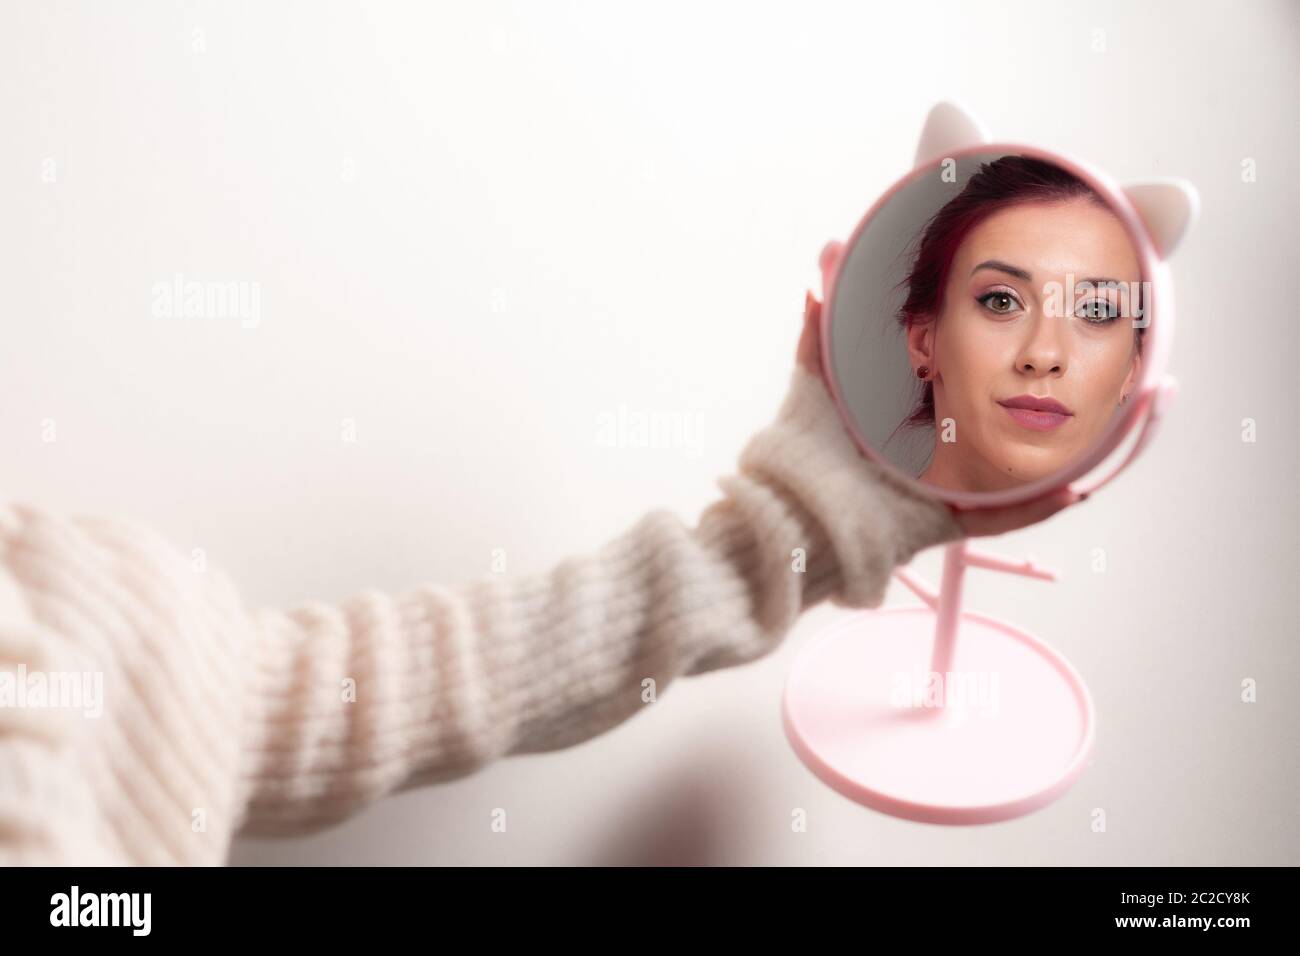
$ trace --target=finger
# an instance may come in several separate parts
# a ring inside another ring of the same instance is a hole
[[[996,535],[1040,522],[1050,517],[1058,511],[1084,498],[1065,487],[1047,496],[1025,504],[993,509],[981,509],[957,512],[957,522],[969,536]]]
[[[1023,519],[1019,527],[1045,520],[1064,508],[1078,501],[1078,496],[1067,488],[1063,488],[1045,497],[1024,505],[1019,517]]]
[[[831,240],[824,245],[819,257],[819,266],[824,276],[834,270],[843,254],[844,244],[836,240]]]
[[[814,374],[820,374],[819,321],[819,304],[809,291],[805,300],[804,322],[797,350],[797,359],[800,365]]]

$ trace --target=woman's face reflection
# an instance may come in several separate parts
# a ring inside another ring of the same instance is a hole
[[[932,370],[936,425],[934,454],[920,480],[944,487],[970,491],[995,491],[1044,477],[1083,455],[1100,437],[1139,378],[1140,356],[1135,339],[1136,290],[1141,279],[1139,262],[1124,225],[1110,210],[1085,198],[1066,201],[1020,203],[989,216],[969,232],[955,254],[945,285],[939,320],[910,328],[907,339],[913,366],[928,365]],[[1065,414],[1011,407],[1027,398],[1058,402]],[[1103,282],[1123,282],[1123,291],[1096,285]]]

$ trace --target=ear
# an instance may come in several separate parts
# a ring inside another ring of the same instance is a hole
[[[918,168],[960,149],[990,142],[991,138],[982,123],[967,111],[951,101],[944,101],[935,105],[928,114],[915,155],[914,168]]]
[[[906,331],[906,340],[909,357],[913,362],[913,366],[925,364],[934,369],[935,363],[933,353],[933,322],[911,323]]]
[[[1200,204],[1197,189],[1187,180],[1166,177],[1127,184],[1121,189],[1133,204],[1152,239],[1161,258],[1167,260],[1198,218]]]
[[[1140,378],[1143,362],[1141,352],[1135,349],[1133,360],[1131,364],[1130,371],[1121,388],[1121,393],[1131,395],[1134,388]]]

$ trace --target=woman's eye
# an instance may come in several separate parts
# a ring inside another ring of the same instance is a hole
[[[1082,304],[1076,313],[1078,317],[1085,319],[1095,324],[1107,324],[1118,317],[1118,308],[1115,304],[1108,301],[1094,299]]]
[[[996,314],[1005,314],[1014,310],[1018,303],[1014,296],[1008,293],[999,291],[993,291],[978,297],[977,301]]]

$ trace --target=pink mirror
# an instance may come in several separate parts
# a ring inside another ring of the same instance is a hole
[[[1065,485],[1088,492],[1114,477],[1145,446],[1175,385],[1164,373],[1175,321],[1168,257],[1195,217],[1198,199],[1189,183],[1166,179],[1121,188],[1084,163],[1037,147],[991,142],[974,118],[946,102],[930,112],[913,169],[874,204],[845,243],[829,243],[823,252],[822,368],[846,426],[862,452],[917,486],[958,507],[997,507],[1031,500]],[[946,545],[942,584],[937,590],[903,568],[895,572],[923,604],[868,610],[845,620],[799,654],[786,685],[782,716],[791,745],[809,768],[843,795],[877,810],[916,821],[954,825],[1004,821],[1044,807],[1072,786],[1090,759],[1095,735],[1094,707],[1083,677],[1045,641],[1007,621],[962,609],[963,576],[972,567],[1055,581],[1049,569],[976,550],[963,540]]]
[[[948,103],[931,112],[914,167],[870,209],[845,243],[829,243],[822,257],[825,306],[822,311],[823,371],[847,427],[864,453],[955,505],[994,506],[1030,500],[1087,475],[1134,435],[1130,454],[1098,481],[1075,490],[1090,490],[1114,475],[1139,449],[1173,387],[1164,374],[1174,327],[1172,288],[1164,261],[1195,215],[1195,191],[1173,180],[1121,189],[1095,168],[1038,147],[989,143],[975,121]]]

